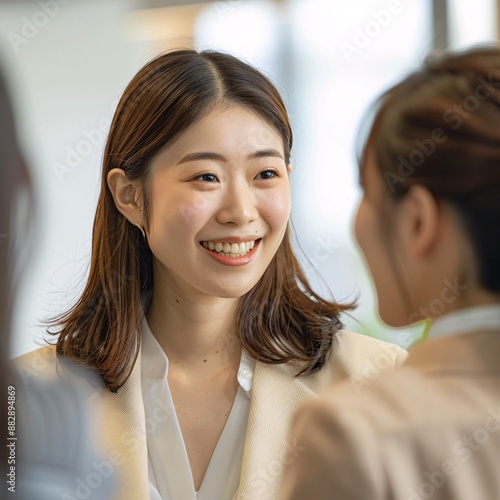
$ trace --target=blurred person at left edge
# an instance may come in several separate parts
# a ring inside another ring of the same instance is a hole
[[[94,461],[93,446],[86,436],[87,416],[86,410],[91,409],[82,403],[94,386],[93,377],[89,372],[84,372],[78,380],[64,380],[59,378],[48,383],[35,376],[44,362],[43,358],[33,360],[32,366],[14,374],[8,362],[8,357],[16,290],[22,277],[20,271],[33,254],[36,223],[34,219],[36,201],[30,174],[18,144],[13,109],[6,82],[0,67],[0,325],[0,385],[1,389],[0,420],[2,435],[0,466],[2,481],[0,498],[15,498],[25,500],[45,500],[82,498],[89,488],[84,482],[89,475],[96,472],[96,465],[100,470],[99,498],[107,498],[113,491],[112,478],[106,479],[107,461]],[[65,364],[73,364],[65,359]]]

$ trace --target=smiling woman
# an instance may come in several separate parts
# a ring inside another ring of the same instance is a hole
[[[226,53],[180,50],[159,56],[140,70],[124,92],[113,119],[104,155],[102,183],[94,226],[90,273],[84,293],[72,309],[48,323],[59,328],[56,350],[60,359],[71,358],[95,369],[103,382],[90,397],[96,408],[94,433],[117,478],[119,500],[142,498],[195,500],[245,498],[273,499],[279,497],[281,466],[299,451],[285,442],[291,418],[299,403],[337,379],[361,380],[374,357],[383,353],[389,360],[384,368],[391,371],[406,356],[399,348],[343,330],[339,315],[352,307],[327,301],[312,291],[292,251],[288,225],[292,205],[289,180],[292,133],[286,109],[274,85],[256,69]],[[54,378],[56,363],[47,363],[44,373]],[[20,365],[32,363],[32,353],[18,361]]]
[[[147,237],[148,243],[157,263],[155,280],[165,284],[172,296],[180,294],[180,290],[197,301],[206,296],[233,298],[241,297],[254,287],[264,274],[283,239],[290,213],[290,187],[282,139],[276,131],[253,112],[242,106],[224,104],[216,107],[187,130],[172,146],[165,149],[153,160],[149,173],[150,178],[151,216]],[[143,225],[142,200],[137,204],[127,198],[129,191],[140,190],[140,184],[129,180],[121,169],[114,169],[107,175],[119,210],[135,224]],[[155,304],[161,307],[154,297],[148,316],[160,316]]]

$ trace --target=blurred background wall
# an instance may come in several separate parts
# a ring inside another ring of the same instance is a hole
[[[84,284],[89,264],[92,225],[100,181],[100,169],[105,139],[116,103],[128,82],[145,63],[161,51],[184,46],[221,49],[243,58],[268,74],[282,92],[290,112],[295,136],[292,162],[293,222],[301,260],[317,291],[343,302],[359,297],[359,306],[352,316],[345,318],[348,328],[408,346],[422,334],[419,328],[403,332],[389,329],[378,321],[372,287],[352,235],[352,220],[360,195],[355,158],[355,140],[367,107],[378,94],[421,62],[429,51],[448,47],[456,49],[482,42],[497,42],[499,19],[497,0],[254,0],[237,0],[196,2],[167,0],[3,0],[0,4],[0,58],[13,92],[23,147],[32,170],[38,201],[36,246],[22,282],[15,320],[15,339],[11,355],[19,355],[41,345],[45,333],[38,320],[61,312],[73,304]],[[0,244],[14,244],[10,235],[2,234]],[[22,251],[22,234],[17,245]]]

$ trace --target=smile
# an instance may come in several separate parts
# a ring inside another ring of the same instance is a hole
[[[236,258],[244,256],[248,253],[254,248],[256,241],[254,240],[240,243],[219,242],[203,241],[201,243],[203,247],[218,254],[223,256],[228,257]]]

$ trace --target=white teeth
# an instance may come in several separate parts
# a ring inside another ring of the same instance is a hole
[[[218,242],[216,243],[208,241],[203,241],[202,243],[203,247],[221,254],[227,256],[236,257],[240,257],[247,254],[255,245],[255,241],[249,241],[242,243],[227,243]]]

